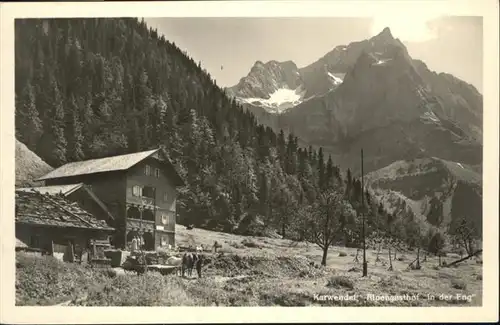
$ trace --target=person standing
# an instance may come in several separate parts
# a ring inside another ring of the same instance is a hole
[[[197,254],[197,258],[195,264],[197,272],[199,278],[201,278],[201,274],[203,262],[203,255],[201,254]]]
[[[138,243],[137,238],[135,235],[132,240],[131,247],[131,252],[134,252],[138,250]]]

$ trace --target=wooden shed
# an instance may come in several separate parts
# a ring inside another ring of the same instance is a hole
[[[63,194],[46,194],[35,191],[30,192],[18,190],[15,196],[15,226],[16,240],[25,243],[28,247],[41,250],[45,253],[71,261],[80,258],[84,252],[89,250],[92,240],[108,240],[115,229],[108,226],[104,220],[100,220],[81,208],[78,203],[69,201]]]

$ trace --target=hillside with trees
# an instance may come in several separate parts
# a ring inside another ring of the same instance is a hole
[[[245,234],[254,225],[260,225],[253,234],[277,231],[286,238],[307,239],[327,247],[333,242],[344,241],[353,245],[359,244],[361,200],[363,194],[369,230],[380,229],[386,234],[397,234],[398,238],[410,240],[415,245],[418,225],[410,213],[405,210],[397,215],[389,213],[367,192],[363,193],[360,180],[352,177],[350,171],[341,171],[331,157],[325,157],[323,149],[301,148],[294,134],[275,133],[271,128],[258,124],[254,116],[228,97],[204,69],[178,47],[137,19],[119,18],[113,19],[29,19],[16,21],[15,41],[16,138],[55,169],[63,163],[163,147],[188,185],[181,189],[178,201],[179,222],[215,230]]]

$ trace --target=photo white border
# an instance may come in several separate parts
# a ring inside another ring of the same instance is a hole
[[[457,321],[466,322],[498,321],[498,233],[499,127],[499,103],[498,99],[499,81],[498,44],[499,36],[499,5],[497,0],[398,1],[394,0],[384,1],[339,1],[237,1],[155,2],[63,2],[0,3],[0,30],[1,40],[0,65],[1,72],[0,87],[1,172],[0,265],[0,322],[5,323],[50,323],[54,324],[107,323],[215,322],[219,323],[236,322],[380,322],[384,321],[439,322]],[[424,9],[427,14],[431,11],[452,16],[482,16],[484,33],[483,88],[484,103],[483,206],[484,251],[483,256],[483,307],[287,307],[182,307],[15,307],[14,198],[15,171],[14,160],[15,145],[14,136],[14,18],[99,17],[340,17],[372,16],[376,12],[398,15],[404,12],[416,14]]]

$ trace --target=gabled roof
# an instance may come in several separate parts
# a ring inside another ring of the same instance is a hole
[[[35,192],[16,191],[15,197],[16,209],[15,222],[19,223],[32,225],[71,228],[81,228],[110,231],[115,230],[108,226],[105,221],[96,219],[93,215],[80,208],[77,203],[71,202],[62,195],[52,195]]]
[[[60,194],[67,196],[79,189],[83,186],[83,183],[79,183],[75,184],[59,185],[47,186],[31,187],[17,188],[16,191],[29,192],[37,191],[43,194],[47,194],[51,195]]]
[[[84,175],[106,172],[121,171],[127,170],[143,160],[160,151],[160,148],[151,150],[128,154],[88,160],[69,163],[62,166],[50,172],[36,181],[38,181]],[[177,184],[183,184],[182,178],[178,174],[172,164],[167,158],[166,164],[171,166],[168,167],[174,174],[177,179]]]

